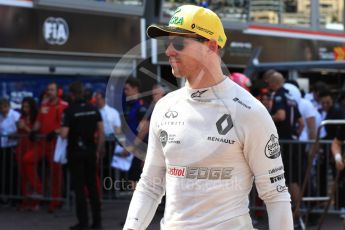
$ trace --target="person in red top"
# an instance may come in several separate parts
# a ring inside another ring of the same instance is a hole
[[[36,101],[31,97],[26,97],[22,99],[21,108],[21,115],[19,120],[17,124],[18,132],[19,136],[18,143],[16,150],[16,159],[18,163],[18,168],[20,177],[21,187],[21,192],[23,197],[27,197],[27,195],[31,192],[32,188],[28,188],[27,183],[28,185],[28,180],[26,172],[23,161],[25,152],[26,154],[29,149],[33,148],[33,142],[29,140],[28,135],[31,131],[37,116],[37,108]],[[25,209],[37,210],[38,206],[37,202],[31,202],[25,198],[19,206],[19,210],[27,210]]]
[[[34,190],[34,194],[39,196],[43,195],[42,183],[37,173],[37,164],[44,156],[49,161],[50,169],[50,188],[51,192],[49,193],[52,200],[49,205],[48,212],[54,212],[55,210],[61,203],[56,200],[61,197],[62,183],[62,169],[61,165],[53,161],[56,138],[60,131],[62,116],[63,112],[68,105],[68,103],[59,98],[58,91],[59,93],[58,85],[55,83],[50,83],[47,87],[46,96],[40,108],[37,119],[30,134],[30,139],[36,142],[35,146],[28,151],[25,155],[24,160],[26,166],[25,167],[29,181]]]

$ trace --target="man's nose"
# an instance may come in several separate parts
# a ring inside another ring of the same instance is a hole
[[[177,51],[176,53],[176,50],[170,42],[168,46],[169,47],[167,47],[165,52],[168,57],[176,55]]]

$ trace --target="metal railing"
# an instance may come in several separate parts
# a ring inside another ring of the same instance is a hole
[[[40,136],[40,139],[33,144],[33,148],[37,157],[36,171],[39,179],[42,184],[42,191],[40,195],[32,187],[32,181],[27,181],[27,179],[21,170],[26,167],[24,163],[20,161],[27,153],[17,146],[12,148],[1,148],[0,155],[0,199],[13,199],[17,200],[34,199],[44,202],[55,201],[62,202],[66,208],[70,208],[72,203],[73,196],[71,192],[71,183],[68,171],[66,165],[62,165],[62,173],[59,175],[63,182],[61,186],[59,196],[52,196],[52,167],[50,155],[46,153],[39,158],[39,150],[46,152],[48,147],[44,136]],[[112,138],[106,139],[106,152],[104,156],[98,163],[99,168],[98,185],[103,202],[109,202],[120,199],[129,199],[133,189],[131,184],[127,179],[127,173],[113,168],[111,166],[116,141]],[[289,157],[297,153],[299,161],[293,163],[300,173],[298,179],[301,185],[305,177],[304,173],[307,168],[307,163],[308,153],[316,141],[296,141],[280,140],[282,147],[289,150]],[[328,194],[322,194],[322,187],[319,182],[322,175],[320,164],[321,160],[315,157],[312,163],[310,172],[308,174],[308,183],[306,183],[303,196],[314,197],[320,197]],[[331,163],[333,159],[329,153],[332,141],[321,140],[318,145],[320,146],[319,151],[325,152],[323,161],[326,165],[322,172],[326,172],[326,178],[324,186],[326,191],[330,191],[332,183],[332,170]],[[264,205],[258,203],[257,195],[254,188],[250,197],[250,208],[253,210],[265,210]],[[312,209],[303,201],[300,206],[301,213],[313,212],[314,213],[322,213],[325,209],[321,206],[314,205]],[[329,213],[336,214],[340,213],[339,208],[335,202],[330,209]],[[341,194],[335,193],[335,201]],[[21,138],[27,138],[27,136],[19,136],[18,142]],[[24,186],[28,190],[23,190]]]
[[[53,162],[55,146],[55,141],[50,142],[46,141],[46,136],[40,135],[34,142],[30,142],[27,135],[17,135],[15,136],[0,136],[0,140],[10,138],[19,143],[10,147],[0,147],[0,200],[13,200],[17,201],[30,200],[34,200],[42,203],[53,202],[59,202],[67,208],[71,207],[73,196],[71,192],[71,182],[68,169],[68,165]],[[116,143],[113,138],[107,138],[105,142],[105,147],[106,151],[103,157],[99,160],[98,165],[97,185],[101,196],[104,201],[128,197],[132,190],[128,181],[126,172],[122,172],[111,167],[111,164]],[[55,181],[62,182],[58,185],[54,184]]]
[[[317,201],[322,200],[326,201],[323,210],[323,214],[318,224],[318,229],[321,229],[322,227],[325,216],[329,211],[330,206],[332,201],[335,200],[335,201],[339,200],[339,196],[343,196],[343,194],[338,194],[339,192],[337,188],[339,177],[340,179],[340,171],[335,169],[335,165],[332,167],[334,180],[331,188],[327,190],[323,196],[311,197],[307,200],[303,198],[307,186],[310,179],[309,177],[313,167],[313,159],[318,158],[320,159],[322,155],[320,149],[322,149],[320,141],[320,137],[321,129],[327,125],[345,125],[345,120],[323,120],[318,128],[315,143],[310,150],[308,154],[308,162],[306,171],[300,194],[300,196],[296,205],[296,210],[295,208],[294,216],[298,216],[300,209],[302,201]],[[331,154],[332,157],[331,151],[326,151],[327,160]],[[328,167],[329,165],[329,161],[326,161],[327,165],[325,166]],[[333,160],[333,156],[331,159]]]

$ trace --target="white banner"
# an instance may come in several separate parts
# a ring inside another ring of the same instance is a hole
[[[12,6],[25,7],[32,8],[33,6],[33,1],[31,0],[0,0],[0,5],[7,5]]]

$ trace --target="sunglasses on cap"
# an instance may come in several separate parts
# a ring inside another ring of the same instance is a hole
[[[185,39],[189,39],[197,41],[202,43],[203,42],[208,41],[208,39],[207,38],[199,37],[190,37],[176,36],[172,39],[166,38],[164,40],[164,46],[166,50],[171,44],[172,44],[175,50],[176,49],[178,51],[182,51],[185,47],[184,41]]]

